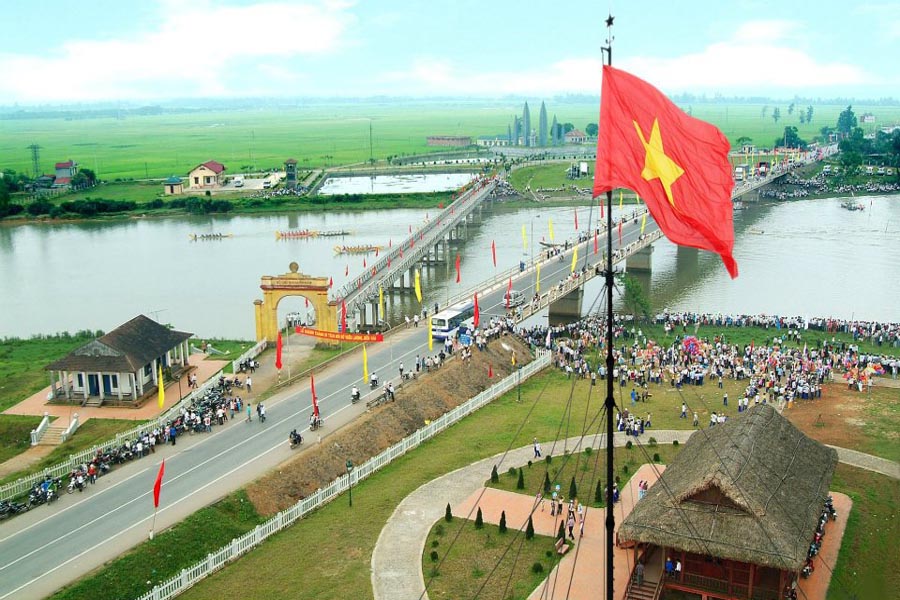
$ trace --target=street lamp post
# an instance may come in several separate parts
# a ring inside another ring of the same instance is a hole
[[[348,459],[346,462],[346,467],[348,478],[349,507],[352,507],[352,481],[351,474],[354,468],[354,465],[352,461]]]

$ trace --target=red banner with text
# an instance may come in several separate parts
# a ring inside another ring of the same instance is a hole
[[[379,333],[370,334],[362,333],[345,333],[322,330],[304,327],[296,327],[294,331],[298,334],[312,336],[317,338],[335,341],[363,343],[379,342],[383,342],[383,334]]]

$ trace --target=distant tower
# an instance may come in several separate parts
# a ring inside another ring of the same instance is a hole
[[[41,147],[37,144],[33,144],[27,147],[27,148],[31,150],[33,176],[35,179],[41,175],[40,158],[40,152]]]
[[[538,140],[538,144],[541,148],[547,146],[547,129],[548,125],[547,120],[547,113],[545,104],[542,100],[539,116]]]
[[[526,101],[524,106],[522,119],[523,123],[523,130],[524,146],[531,146],[531,131],[530,112],[527,101]]]
[[[285,187],[288,189],[295,189],[297,185],[297,160],[290,158],[284,162],[286,177]]]
[[[521,127],[520,120],[518,116],[514,117],[513,134],[513,141],[512,145],[517,146],[519,145],[519,141],[521,132]]]
[[[554,115],[552,121],[550,132],[551,136],[551,142],[553,146],[557,146],[559,142],[558,129],[558,123],[556,115]]]
[[[512,146],[513,144],[513,136],[512,129],[511,125],[508,124],[507,139],[508,145]]]

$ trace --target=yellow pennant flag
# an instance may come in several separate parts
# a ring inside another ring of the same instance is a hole
[[[571,273],[575,271],[578,254],[578,250],[577,245],[576,245],[573,250],[572,260],[571,267]]]
[[[623,193],[621,189],[620,188],[619,197],[619,207],[621,211],[623,208]]]
[[[386,320],[385,315],[384,301],[384,297],[383,286],[379,285],[379,312],[381,320]]]
[[[158,373],[158,406],[161,410],[164,406],[165,396],[163,374],[161,364],[159,364]]]
[[[421,303],[422,301],[422,295],[420,279],[420,273],[418,269],[416,269],[414,277],[414,288],[417,300]]]
[[[433,347],[432,323],[432,318],[428,316],[427,321],[428,346],[429,351],[432,351]]]
[[[642,215],[641,230],[640,228],[641,235],[643,235],[645,230],[646,224],[647,213],[646,212]]]
[[[548,219],[549,233],[549,238],[550,242],[554,242],[554,233],[552,219]]]
[[[369,377],[367,362],[367,351],[366,346],[367,345],[363,344],[362,354],[363,366],[363,382],[364,384],[368,381]]]
[[[523,248],[523,252],[528,250],[527,249],[527,240],[526,227],[523,223],[522,228],[522,232]]]
[[[540,293],[540,263],[537,263],[536,268],[536,282],[535,291],[536,293]]]

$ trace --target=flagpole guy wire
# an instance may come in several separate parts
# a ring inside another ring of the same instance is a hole
[[[614,367],[613,344],[613,298],[614,276],[612,250],[612,190],[608,190],[606,194],[607,210],[607,229],[606,244],[607,258],[604,276],[607,295],[606,344],[606,365],[607,369],[605,410],[606,414],[606,481],[606,575],[606,600],[612,600],[614,596],[614,561],[613,557],[615,517],[613,507],[614,458],[613,453],[613,420],[611,416],[615,407],[613,379],[612,375]],[[612,43],[614,39],[612,32],[614,18],[610,13],[606,19],[607,33],[606,45],[601,48],[601,52],[606,54],[607,64],[612,65]]]

